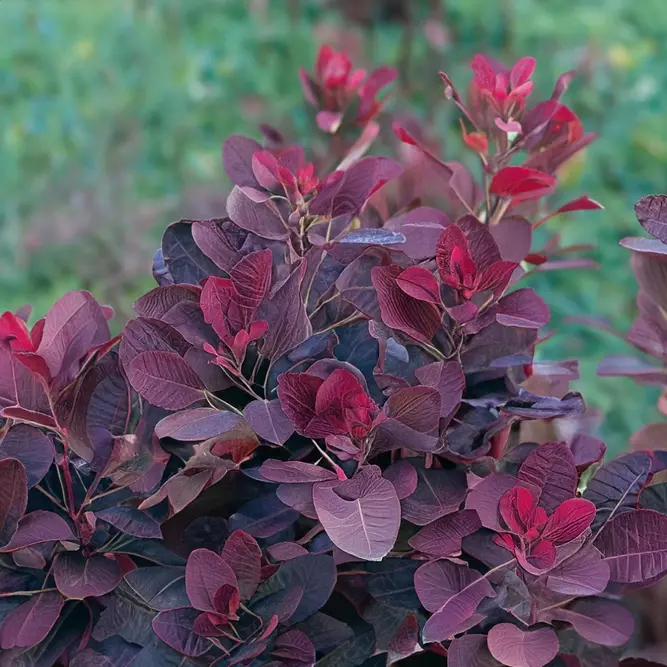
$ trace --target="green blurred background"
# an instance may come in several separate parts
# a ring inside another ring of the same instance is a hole
[[[654,392],[624,380],[595,378],[595,367],[604,354],[628,351],[622,340],[562,319],[566,317],[600,315],[625,332],[634,314],[635,283],[618,240],[639,230],[632,212],[633,203],[643,194],[667,191],[667,77],[665,0],[211,0],[0,0],[0,146],[0,312],[31,302],[39,315],[68,288],[86,288],[117,309],[118,327],[129,314],[135,297],[152,286],[150,259],[165,224],[180,217],[209,217],[221,213],[227,185],[220,163],[220,142],[232,131],[258,136],[257,125],[264,121],[290,129],[292,138],[307,142],[314,132],[311,116],[302,99],[296,68],[312,65],[317,48],[324,41],[348,46],[362,64],[394,64],[403,72],[391,111],[410,111],[436,126],[448,160],[462,154],[454,113],[443,97],[437,70],[444,69],[464,89],[470,77],[468,62],[480,50],[510,63],[525,54],[537,57],[537,91],[547,96],[558,74],[576,67],[580,73],[564,99],[601,138],[561,174],[560,202],[584,192],[606,205],[604,212],[585,212],[551,221],[546,233],[561,232],[566,242],[596,244],[601,270],[545,274],[532,281],[552,307],[557,335],[540,350],[545,358],[582,358],[581,388],[590,404],[605,414],[602,432],[614,451],[626,446],[629,434],[644,422],[658,419]]]

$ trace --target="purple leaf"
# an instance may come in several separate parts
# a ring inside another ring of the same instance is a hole
[[[531,485],[538,490],[538,504],[548,512],[552,512],[563,502],[575,496],[578,482],[578,474],[571,451],[565,443],[546,443],[531,452],[522,464],[518,474],[519,479]]]
[[[0,546],[4,547],[8,544],[16,532],[20,520],[26,511],[27,505],[28,492],[26,471],[20,461],[13,459],[0,460]]]
[[[288,231],[286,224],[282,221],[279,209],[275,202],[271,200],[256,202],[252,200],[238,187],[234,187],[227,200],[227,213],[237,226],[262,238],[273,240],[286,240]]]
[[[500,532],[505,529],[500,522],[499,508],[500,500],[505,493],[517,485],[532,489],[530,485],[510,475],[502,473],[496,473],[484,478],[470,490],[466,499],[466,509],[476,510],[484,527]]]
[[[36,645],[44,640],[58,619],[64,604],[63,597],[56,591],[50,591],[33,596],[5,615],[0,628],[0,647],[6,650],[16,648],[29,648]]]
[[[239,250],[244,241],[247,237],[247,233],[238,227],[228,218],[221,219],[199,220],[192,223],[192,235],[194,240],[203,253],[225,272],[229,273],[231,269],[242,257]]]
[[[289,616],[290,623],[298,623],[305,620],[320,609],[328,600],[334,588],[336,581],[336,569],[333,557],[326,555],[315,555],[309,554],[291,559],[283,563],[276,574],[263,584],[260,590],[263,594],[269,593],[299,591],[299,596],[293,612]]]
[[[396,490],[399,500],[403,500],[412,494],[416,490],[418,483],[418,475],[416,469],[409,461],[402,459],[391,465],[384,471],[383,476],[393,484]]]
[[[91,348],[109,340],[110,335],[108,325],[102,309],[90,293],[83,291],[71,291],[59,299],[47,313],[40,344],[36,352],[45,360],[53,379],[62,375],[63,382],[70,381],[78,369],[72,369],[73,365],[78,364]]]
[[[401,501],[402,514],[404,519],[419,526],[424,526],[438,518],[457,511],[465,496],[466,489],[465,474],[460,470],[426,469],[421,465],[416,467],[419,478],[417,488],[413,494]]]
[[[667,517],[655,511],[642,509],[622,513],[606,523],[595,541],[595,546],[602,554],[610,569],[611,580],[620,583],[638,583],[647,582],[667,571]]]
[[[430,387],[407,387],[394,392],[386,401],[383,411],[388,418],[396,420],[414,430],[425,433],[429,433],[438,427],[441,412],[440,395],[438,391]]]
[[[77,599],[83,599],[87,597],[99,597],[112,591],[120,583],[121,577],[120,566],[116,560],[102,555],[94,555],[87,558],[77,552],[63,552],[56,557],[53,573],[57,588],[66,598]]]
[[[168,416],[161,420],[155,427],[155,435],[159,438],[167,438],[188,442],[197,442],[206,440],[225,433],[243,421],[242,417],[234,413],[226,411],[219,411],[212,408],[204,407],[185,410]]]
[[[183,655],[191,657],[201,656],[212,647],[209,640],[194,633],[195,620],[200,615],[196,610],[189,608],[182,608],[162,611],[153,619],[152,624],[153,629],[158,637],[169,646]]]
[[[369,437],[370,451],[370,457],[405,447],[416,452],[434,452],[441,448],[441,444],[437,436],[426,434],[415,430],[395,419],[385,419],[374,427]]]
[[[664,243],[667,243],[667,195],[659,194],[657,195],[648,195],[639,200],[635,206],[635,213],[638,220],[644,229],[652,236]]]
[[[371,272],[373,284],[376,290],[383,323],[389,327],[400,331],[421,342],[430,342],[441,324],[441,316],[436,306],[431,303],[415,299],[404,292],[399,286],[397,280],[403,270],[397,265],[374,267]]]
[[[549,323],[550,315],[548,306],[538,294],[531,288],[523,288],[508,294],[500,299],[497,304],[496,321],[505,326],[539,329]]]
[[[195,221],[189,220],[183,220],[172,223],[168,226],[162,238],[162,253],[164,263],[174,282],[179,284],[183,283],[197,285],[206,277],[213,275],[221,275],[218,267],[202,252],[194,241],[192,226]]]
[[[222,585],[229,585],[238,589],[236,576],[227,561],[214,552],[207,549],[197,549],[189,555],[186,567],[186,588],[189,599],[194,608],[202,611],[213,612],[217,611],[214,601],[215,595]]]
[[[420,261],[432,258],[435,253],[435,248],[439,237],[444,227],[451,223],[449,217],[443,212],[433,208],[425,207],[419,207],[410,211],[391,218],[385,224],[383,228],[402,233],[406,240],[400,249],[413,260]]]
[[[423,638],[426,643],[442,641],[451,638],[457,628],[474,614],[479,603],[486,597],[495,597],[495,593],[488,580],[479,573],[467,567],[444,560],[437,560],[423,565],[415,572],[414,585],[422,605],[433,614],[423,628]]]
[[[393,484],[381,476],[379,468],[375,466],[368,466],[360,470],[352,479],[336,484],[332,482],[316,484],[313,488],[313,499],[319,520],[334,544],[347,553],[365,560],[381,560],[394,546],[400,525],[401,506]]]
[[[21,462],[26,473],[28,487],[31,488],[41,481],[48,471],[53,461],[55,453],[51,439],[35,427],[23,424],[17,424],[10,429],[0,443],[0,459],[15,459]]]
[[[491,627],[487,639],[488,647],[492,655],[504,665],[508,667],[543,667],[556,657],[559,647],[559,641],[554,631],[548,628],[544,628],[528,631],[524,631],[514,625],[506,623],[502,623]]]
[[[456,360],[446,362],[435,362],[417,369],[415,375],[421,384],[435,389],[439,392],[441,401],[440,408],[440,416],[446,418],[453,414],[460,404],[462,395],[465,388],[465,377],[460,364]]]
[[[222,146],[222,160],[224,169],[228,177],[234,185],[241,187],[247,186],[254,187],[259,187],[252,168],[252,160],[254,153],[264,150],[260,144],[251,138],[242,135],[232,134],[225,139]]]
[[[238,530],[231,533],[224,546],[221,556],[235,573],[241,600],[248,600],[254,595],[261,578],[261,566],[262,552],[254,538],[244,531]]]
[[[245,504],[235,513],[230,516],[230,528],[244,530],[256,538],[268,538],[293,524],[299,517],[299,513],[282,502],[273,492],[255,499]]]
[[[401,290],[410,296],[419,300],[429,302],[437,305],[441,303],[439,285],[433,274],[425,268],[420,266],[414,266],[406,269],[400,274],[396,281]]]
[[[498,246],[500,253],[502,259],[506,261],[519,262],[523,261],[526,256],[530,251],[532,243],[532,226],[529,220],[520,216],[504,216],[498,223],[489,227],[491,233]]]
[[[625,607],[613,601],[599,598],[587,598],[576,601],[566,609],[555,609],[550,614],[551,619],[562,621],[570,623],[577,633],[590,642],[606,646],[622,646],[627,643],[634,631],[634,619],[632,615]]]
[[[201,290],[200,286],[186,285],[171,285],[155,288],[139,298],[133,305],[135,311],[140,317],[160,320],[175,306],[185,301],[189,301],[198,304],[200,296]]]
[[[610,578],[610,571],[608,563],[602,559],[602,554],[594,547],[590,545],[584,547],[549,571],[546,582],[547,588],[554,592],[572,596],[582,596],[595,595],[603,592],[606,588]]]
[[[260,474],[268,481],[291,484],[305,483],[332,480],[336,480],[336,475],[332,472],[323,467],[299,461],[289,461],[285,462],[274,459],[269,459],[263,462],[259,469]]]
[[[451,643],[448,649],[448,667],[496,667],[500,665],[490,653],[487,647],[487,640],[486,635],[478,635],[466,635],[454,639]]]
[[[182,358],[177,353],[154,350],[140,353],[131,362],[128,369],[128,378],[134,389],[144,398],[153,405],[170,410],[177,410],[188,407],[194,403],[204,398],[204,386],[200,379]]]
[[[276,496],[286,505],[307,517],[316,520],[317,514],[313,502],[312,493],[313,483],[299,483],[297,484],[280,484],[276,491]]]
[[[149,608],[158,611],[179,608],[189,605],[189,601],[185,587],[185,577],[183,568],[179,567],[142,567],[125,574],[124,581],[138,598],[144,601]]]
[[[403,234],[379,228],[363,228],[349,232],[342,237],[338,239],[338,242],[344,244],[384,245],[393,245],[405,243],[405,238]]]
[[[41,510],[37,510],[23,516],[19,521],[17,530],[9,543],[3,547],[0,551],[5,552],[11,552],[48,542],[73,540],[77,541],[68,523],[60,516],[52,512]]]
[[[122,532],[137,537],[162,539],[162,534],[159,523],[148,514],[131,506],[118,506],[99,511],[95,513],[98,518],[107,522]]]
[[[265,300],[257,312],[257,320],[265,320],[270,328],[264,336],[260,354],[272,360],[277,359],[290,350],[308,339],[313,332],[300,291],[305,263],[294,268],[290,276],[275,293]]]
[[[120,348],[120,356],[122,364],[126,372],[134,358],[143,352],[158,350],[169,352],[175,352],[181,356],[185,355],[191,346],[175,328],[161,321],[139,317],[131,321],[124,327]]]
[[[245,407],[243,411],[244,416],[252,429],[262,438],[273,444],[282,445],[288,440],[294,431],[294,427],[292,423],[285,414],[278,399],[268,400],[254,400]]]
[[[640,452],[622,455],[602,465],[588,483],[583,497],[594,503],[597,508],[597,514],[593,526],[594,530],[598,529],[617,514],[629,511],[636,507],[640,493],[649,481],[652,475],[652,461],[650,455]]]
[[[305,633],[293,628],[278,638],[271,652],[271,656],[280,660],[282,664],[288,665],[291,667],[296,663],[299,667],[312,667],[315,663],[315,649],[311,641]]]
[[[440,558],[446,556],[460,554],[462,539],[481,528],[481,523],[476,512],[472,510],[462,510],[438,519],[422,528],[408,541],[411,547],[431,557]]]
[[[659,255],[663,255],[667,254],[667,245],[661,241],[655,239],[643,237],[626,237],[618,241],[620,245],[635,252]]]

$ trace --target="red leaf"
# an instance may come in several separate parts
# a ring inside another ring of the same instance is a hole
[[[499,508],[500,514],[509,530],[520,535],[525,534],[528,530],[536,525],[544,525],[546,518],[546,513],[537,506],[537,500],[531,491],[521,486],[515,486],[504,494],[500,499]]]
[[[556,546],[566,544],[583,534],[590,526],[596,514],[596,508],[593,503],[582,498],[572,498],[561,503],[549,518],[542,534],[543,539],[551,541]]]
[[[529,454],[522,464],[518,474],[519,478],[539,489],[538,498],[539,505],[551,513],[563,502],[575,496],[579,478],[574,459],[569,447],[564,443],[547,443],[542,445]]]
[[[552,191],[556,183],[556,179],[551,175],[538,170],[519,166],[509,166],[502,169],[494,175],[490,185],[490,193],[497,195],[511,198],[514,203],[543,197]]]
[[[598,202],[592,199],[587,195],[582,195],[582,196],[567,203],[561,206],[550,215],[553,216],[567,212],[571,212],[583,210],[591,210],[604,209],[604,207]]]
[[[403,291],[410,296],[421,301],[425,301],[436,304],[441,303],[438,283],[432,273],[423,267],[418,266],[414,266],[406,269],[396,278],[396,282]]]

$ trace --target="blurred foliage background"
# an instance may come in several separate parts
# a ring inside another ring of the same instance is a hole
[[[442,68],[464,89],[470,79],[469,60],[480,50],[510,64],[523,54],[537,57],[536,88],[547,97],[558,74],[575,67],[580,73],[564,99],[601,138],[561,174],[560,202],[584,192],[606,205],[604,212],[585,212],[549,222],[545,234],[560,232],[568,243],[594,243],[601,270],[542,274],[532,281],[552,307],[557,335],[541,348],[542,357],[582,359],[580,386],[590,404],[606,415],[601,430],[614,452],[626,446],[629,434],[645,422],[658,419],[654,392],[628,381],[595,378],[595,366],[605,354],[627,352],[626,344],[612,335],[567,320],[572,317],[598,315],[625,332],[634,314],[635,283],[628,267],[628,253],[616,244],[621,237],[639,232],[631,207],[642,194],[667,191],[667,80],[665,0],[209,0],[0,0],[0,145],[0,312],[30,302],[39,315],[66,289],[86,288],[117,309],[118,328],[129,314],[134,298],[151,287],[150,259],[165,224],[180,217],[209,217],[222,213],[227,185],[220,163],[220,142],[233,131],[258,137],[257,126],[262,121],[291,128],[293,139],[311,142],[314,124],[302,98],[297,73],[298,66],[311,67],[318,46],[325,41],[349,48],[363,65],[394,64],[403,73],[390,110],[413,112],[436,127],[448,160],[462,154],[454,109],[444,101],[437,71]]]

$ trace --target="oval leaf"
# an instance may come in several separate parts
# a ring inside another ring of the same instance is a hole
[[[95,555],[88,558],[77,552],[60,553],[56,559],[53,572],[57,588],[66,598],[77,599],[102,596],[114,590],[121,579],[121,570],[117,561],[102,555]]]
[[[5,650],[15,648],[29,648],[36,645],[44,640],[58,619],[64,603],[64,599],[58,591],[48,591],[34,596],[5,615],[0,628],[0,646]]]
[[[549,628],[542,628],[526,632],[511,624],[502,623],[492,627],[487,638],[488,647],[492,655],[504,665],[508,667],[543,667],[556,657],[559,647],[559,641],[554,631]]]
[[[381,560],[394,546],[400,525],[401,507],[394,485],[388,480],[382,477],[379,470],[375,465],[364,468],[352,479],[339,484],[329,483],[316,484],[313,488],[313,499],[318,517],[328,535],[336,546],[347,553],[365,560]]]
[[[159,638],[173,649],[186,656],[193,657],[201,656],[212,647],[209,640],[194,633],[195,622],[199,614],[196,610],[189,608],[162,611],[152,620],[152,627]]]
[[[5,546],[12,538],[17,529],[19,521],[24,515],[27,505],[28,488],[26,471],[21,462],[15,459],[0,460],[0,546]]]

